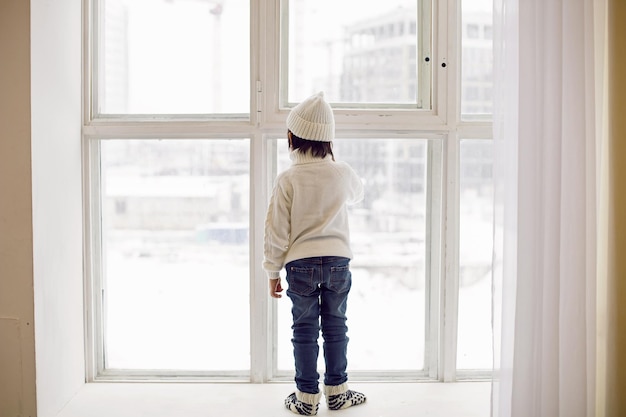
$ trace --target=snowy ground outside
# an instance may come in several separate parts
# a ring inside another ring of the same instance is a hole
[[[247,254],[244,246],[190,244],[180,247],[154,247],[150,252],[136,252],[133,245],[110,245],[106,261],[106,353],[107,367],[121,369],[236,370],[249,370],[249,275]],[[420,369],[424,366],[425,293],[423,285],[407,285],[407,279],[383,271],[361,268],[356,258],[352,265],[353,285],[348,304],[349,348],[349,370],[395,370]],[[459,343],[458,368],[463,369],[489,369],[491,365],[491,283],[488,275],[461,287],[459,299]],[[279,370],[293,370],[291,339],[290,301],[286,296],[278,301],[277,345]]]

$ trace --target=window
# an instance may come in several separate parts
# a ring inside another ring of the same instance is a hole
[[[493,35],[493,26],[490,24],[488,24],[484,26],[484,38],[487,39],[492,39]]]
[[[101,142],[101,246],[103,254],[102,286],[104,297],[104,368],[109,370],[166,369],[193,370],[249,370],[249,250],[249,140],[178,140],[124,139]],[[207,320],[223,314],[223,297],[228,294],[229,320]],[[214,338],[216,334],[228,334],[229,344],[216,344]],[[125,211],[117,210],[120,199],[125,202]],[[231,328],[231,322],[239,323],[237,327]]]
[[[321,89],[334,106],[336,122],[335,156],[350,163],[364,180],[366,200],[350,209],[354,283],[348,307],[350,378],[454,380],[489,376],[490,350],[490,220],[492,204],[490,40],[470,36],[463,27],[486,27],[491,13],[461,0],[459,7],[430,0],[393,0],[386,2],[298,0],[90,0],[86,21],[89,31],[84,135],[89,238],[86,252],[91,379],[156,379],[215,378],[258,382],[292,378],[293,363],[290,340],[290,301],[268,299],[266,274],[261,270],[264,218],[275,175],[289,165],[284,123],[291,106]]]
[[[468,24],[466,28],[467,30],[467,38],[471,39],[475,39],[479,37],[479,26],[476,24]]]
[[[361,138],[335,140],[334,147],[335,156],[348,162],[365,180],[365,199],[363,203],[351,208],[351,234],[354,259],[351,264],[356,290],[349,300],[350,339],[357,348],[351,351],[350,362],[352,371],[408,371],[425,376],[428,368],[427,333],[431,318],[430,297],[438,283],[426,280],[431,233],[431,225],[428,216],[434,209],[428,206],[432,200],[428,172],[441,169],[441,162],[433,156],[433,148],[440,146],[438,141],[416,138]],[[290,303],[278,303],[277,370],[279,374],[292,375],[293,363],[290,332]],[[278,172],[288,167],[287,144],[285,139],[277,141]],[[406,330],[408,320],[414,323],[410,332]],[[373,309],[369,306],[381,306]]]
[[[462,33],[461,44],[462,66],[461,73],[462,87],[461,102],[461,110],[462,118],[466,120],[488,120],[492,112],[491,89],[493,84],[492,79],[493,66],[492,57],[492,4],[488,1],[470,1],[464,0],[462,4],[462,25],[467,29]]]
[[[98,53],[94,58],[99,70],[93,72],[97,87],[93,94],[96,115],[195,114],[249,114],[249,6],[247,0],[172,0],[101,0],[94,3],[95,19],[93,27],[100,30],[95,39]]]
[[[490,140],[472,139],[463,139],[460,144],[459,221],[459,312],[457,360],[457,368],[465,370],[488,369],[493,362],[491,343],[491,270],[493,247],[493,184],[492,180],[493,156],[493,148]]]
[[[396,0],[392,3],[365,2],[357,0],[345,0],[340,2],[300,0],[282,2],[287,12],[283,21],[283,61],[286,65],[285,73],[288,86],[284,102],[293,103],[304,99],[314,90],[324,90],[328,99],[336,103],[350,103],[351,107],[385,103],[417,108],[430,108],[430,66],[417,66],[417,61],[423,62],[430,49],[426,41],[430,36],[430,16],[425,14],[427,10],[418,8],[418,0]],[[421,29],[413,36],[404,36],[400,28],[408,25],[414,25]],[[417,79],[424,80],[424,91],[406,89]]]

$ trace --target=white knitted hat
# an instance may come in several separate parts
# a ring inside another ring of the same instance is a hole
[[[324,99],[324,93],[320,92],[306,99],[292,109],[287,118],[287,127],[293,134],[300,138],[314,141],[329,142],[334,139],[334,135],[335,127],[333,111],[331,107]]]

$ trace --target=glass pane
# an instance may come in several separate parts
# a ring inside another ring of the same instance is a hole
[[[249,143],[243,140],[121,140],[101,142],[102,156],[102,212],[104,275],[105,345],[106,367],[118,369],[225,370],[249,370]],[[223,343],[226,334],[230,343]],[[224,320],[225,310],[229,320]]]
[[[249,113],[249,0],[101,0],[101,30],[97,72],[99,112],[103,114],[204,114]]]
[[[427,141],[418,139],[353,139],[333,141],[336,159],[348,162],[363,179],[365,186],[365,200],[349,209],[351,241],[354,258],[351,264],[353,284],[348,301],[348,335],[350,339],[348,358],[350,370],[423,370],[424,362],[426,307],[425,274],[426,162]],[[291,301],[284,297],[278,303],[278,370],[294,370],[291,340]],[[286,139],[278,142],[279,173],[289,166]],[[324,370],[323,359],[320,353],[319,369]],[[324,341],[320,334],[320,346]]]
[[[457,369],[492,369],[491,285],[493,238],[493,142],[489,140],[472,140],[461,140],[460,158],[460,246],[458,334]]]
[[[290,103],[299,102],[315,92],[323,90],[330,101],[337,103],[390,103],[411,105],[422,108],[429,108],[431,102],[423,103],[418,97],[430,92],[418,92],[420,76],[428,78],[428,74],[417,74],[423,70],[418,64],[418,45],[422,44],[422,22],[429,22],[431,16],[418,17],[417,0],[390,0],[382,2],[355,0],[289,0],[288,58],[288,91],[287,98]]]
[[[489,0],[462,0],[462,25],[461,29],[462,37],[461,106],[461,113],[464,120],[479,116],[491,115],[493,110],[492,98],[493,82],[493,47],[492,43],[493,19],[493,2]]]

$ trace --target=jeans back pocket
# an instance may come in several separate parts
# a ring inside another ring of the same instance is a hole
[[[331,266],[330,271],[329,288],[334,291],[338,293],[343,293],[349,291],[351,286],[351,273],[349,268],[349,264],[345,264],[347,265]]]
[[[294,266],[287,266],[287,276],[286,278],[289,286],[287,290],[303,296],[308,296],[315,292],[318,286],[314,282],[314,268],[310,267]]]

